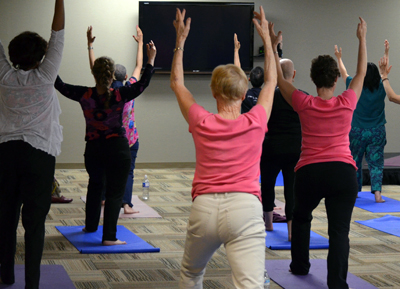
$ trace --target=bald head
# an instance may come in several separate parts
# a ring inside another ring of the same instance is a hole
[[[294,66],[293,62],[289,59],[281,59],[280,61],[281,69],[282,67],[283,76],[285,79],[291,82],[293,81],[295,74]]]

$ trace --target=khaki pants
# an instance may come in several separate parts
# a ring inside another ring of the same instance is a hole
[[[233,281],[236,288],[263,288],[265,255],[265,228],[263,218],[262,204],[256,196],[246,193],[219,193],[217,194],[207,194],[198,196],[193,202],[187,228],[187,233],[179,283],[180,288],[203,288],[202,283],[206,265],[216,250],[224,244],[232,272]]]

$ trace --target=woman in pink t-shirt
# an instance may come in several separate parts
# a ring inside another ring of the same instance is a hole
[[[310,267],[309,256],[310,230],[313,210],[317,207],[321,199],[325,197],[325,204],[328,220],[329,250],[327,261],[328,265],[328,272],[327,283],[329,288],[349,288],[346,281],[348,268],[349,244],[349,233],[351,217],[358,190],[356,175],[356,166],[349,148],[349,134],[351,127],[352,116],[361,93],[367,66],[366,39],[366,23],[361,17],[357,30],[357,36],[359,40],[359,46],[357,72],[348,89],[338,96],[333,96],[337,81],[340,74],[337,63],[330,55],[321,55],[312,60],[311,73],[312,80],[316,86],[318,96],[307,95],[294,87],[292,83],[284,79],[280,66],[277,64],[278,76],[278,85],[283,96],[299,115],[302,129],[302,149],[299,161],[295,168],[296,174],[294,188],[294,196],[295,202],[293,212],[292,235],[291,248],[292,260],[290,267],[292,273],[298,275],[307,275]],[[275,52],[279,40],[271,27],[270,32]],[[279,57],[275,53],[275,62],[279,64]]]
[[[271,111],[276,80],[276,71],[268,29],[268,24],[261,7],[260,13],[256,13],[254,23],[266,47],[265,66],[265,82],[257,103],[249,113],[240,114],[241,105],[248,88],[247,77],[241,69],[232,64],[219,66],[212,71],[211,88],[213,96],[216,100],[218,113],[213,115],[195,102],[194,98],[184,84],[183,69],[183,57],[184,45],[190,29],[191,18],[184,21],[186,11],[177,9],[174,25],[177,35],[171,74],[171,87],[175,93],[182,113],[189,126],[189,130],[193,135],[196,151],[196,167],[192,192],[193,203],[189,219],[183,259],[181,269],[180,288],[201,288],[206,265],[216,250],[224,243],[232,271],[233,282],[237,288],[263,288],[265,253],[265,232],[262,207],[260,200],[260,188],[258,180],[262,144],[267,128],[267,122]]]

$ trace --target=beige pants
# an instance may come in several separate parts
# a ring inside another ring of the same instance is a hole
[[[248,289],[257,288],[263,288],[265,255],[265,229],[263,218],[262,204],[256,196],[246,193],[219,193],[217,194],[207,194],[198,196],[193,202],[188,223],[184,254],[182,262],[179,285],[181,289],[192,288],[201,289],[206,266],[215,251],[224,243],[229,263],[232,270],[232,276],[235,287]]]

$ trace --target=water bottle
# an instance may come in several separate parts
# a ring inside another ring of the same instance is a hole
[[[267,272],[267,270],[265,270],[264,273],[264,289],[269,289],[270,287],[270,280],[269,276]]]
[[[145,201],[149,199],[149,191],[150,183],[148,178],[147,175],[145,175],[142,183],[142,187],[143,191],[142,195],[142,199]]]

